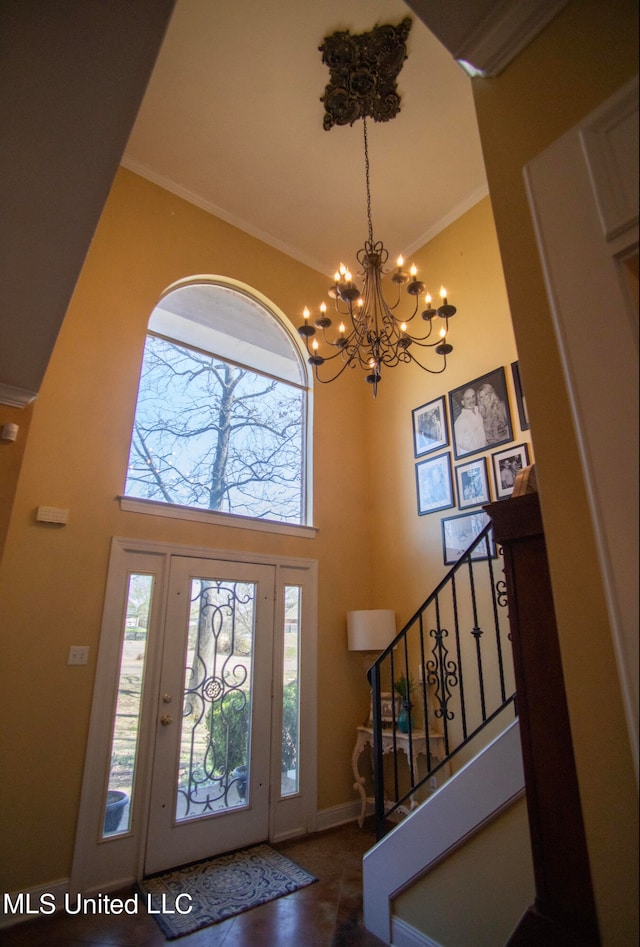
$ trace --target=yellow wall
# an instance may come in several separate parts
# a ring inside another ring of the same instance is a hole
[[[376,541],[374,545],[374,582],[377,607],[385,607],[390,591],[398,602],[399,627],[412,616],[426,596],[447,571],[442,560],[441,517],[457,513],[457,509],[418,517],[411,410],[500,366],[504,367],[510,400],[515,443],[530,442],[529,432],[520,432],[510,367],[517,356],[490,202],[486,197],[413,256],[419,276],[435,298],[442,282],[448,290],[449,300],[458,310],[450,322],[449,338],[454,347],[445,374],[427,374],[413,365],[385,374],[371,412],[370,431],[371,456],[375,459],[373,482],[373,506],[376,512]],[[486,457],[491,472],[491,450],[472,455]],[[451,447],[452,470],[456,463]]]
[[[393,901],[393,915],[416,929],[425,933],[437,943],[453,947],[492,947],[505,943],[534,897],[535,888],[529,845],[529,830],[525,800],[520,799],[472,836],[424,875],[415,885]]]
[[[307,298],[325,295],[327,281],[303,266],[129,172],[119,172],[66,317],[33,413],[0,576],[4,667],[12,670],[5,678],[5,706],[12,709],[4,733],[2,794],[3,844],[13,857],[3,861],[5,891],[69,876],[111,537],[115,535],[318,559],[320,588],[318,668],[319,766],[319,808],[325,808],[353,800],[350,756],[359,709],[356,695],[363,671],[357,660],[346,660],[345,611],[371,599],[367,535],[369,516],[359,497],[364,461],[359,442],[336,434],[362,430],[366,393],[363,380],[350,376],[317,392],[315,416],[314,521],[319,530],[316,539],[294,538],[121,512],[115,497],[122,492],[147,320],[162,291],[176,279],[203,273],[222,274],[254,285],[294,320]],[[35,524],[34,509],[42,504],[70,509],[68,526]],[[90,645],[88,667],[67,667],[69,645]]]
[[[449,338],[454,347],[444,374],[427,374],[412,364],[384,374],[369,418],[372,465],[373,507],[375,511],[375,540],[373,544],[373,570],[376,607],[396,607],[399,630],[408,621],[450,568],[443,563],[441,518],[459,513],[457,508],[419,516],[417,512],[416,478],[411,410],[451,391],[496,368],[503,367],[508,391],[515,444],[528,443],[530,458],[534,460],[529,431],[521,432],[510,365],[518,359],[490,202],[486,197],[413,256],[419,275],[435,299],[442,282],[458,311],[450,322]],[[495,499],[492,466],[492,449],[472,455],[486,458],[491,494]],[[480,748],[477,744],[462,752],[453,761],[453,771],[459,768]],[[445,451],[437,451],[428,457],[450,453],[454,483],[456,462],[451,444]],[[452,720],[450,726],[453,740],[461,720]],[[482,735],[481,742],[496,735],[493,729]],[[427,359],[426,363],[438,368],[440,359]],[[416,652],[414,665],[418,674],[419,656]],[[489,676],[495,668],[486,668]]]
[[[603,943],[614,945],[637,943],[637,793],[598,562],[576,442],[522,178],[523,166],[637,73],[638,5],[630,0],[583,0],[570,4],[500,77],[474,81],[474,93],[495,218],[532,428],[570,714],[593,879]]]
[[[348,373],[332,386],[316,386],[314,421],[314,524],[320,529],[315,539],[294,538],[121,512],[116,497],[122,490],[147,320],[162,291],[175,280],[194,274],[220,274],[252,284],[296,321],[303,303],[324,297],[327,285],[325,278],[124,169],[118,174],[88,255],[32,415],[0,575],[4,667],[12,669],[5,681],[5,706],[13,708],[10,727],[3,728],[3,770],[12,776],[2,782],[3,841],[14,854],[2,884],[10,892],[69,875],[86,743],[110,541],[116,535],[227,549],[316,558],[319,562],[318,735],[318,803],[320,810],[354,801],[350,761],[355,726],[367,715],[368,689],[360,656],[346,650],[345,612],[386,603],[404,620],[443,573],[438,515],[417,517],[410,410],[451,387],[516,358],[488,201],[483,201],[415,258],[426,278],[449,282],[452,301],[458,306],[451,373],[436,379],[405,367],[386,375],[376,402],[359,372]],[[36,524],[33,511],[41,504],[70,509],[68,526]],[[66,663],[70,644],[90,645],[89,666],[69,667]]]

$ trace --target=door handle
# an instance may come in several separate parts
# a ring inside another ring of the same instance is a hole
[[[165,727],[170,725],[173,721],[173,717],[169,714],[165,714],[160,717],[160,721],[161,725]]]

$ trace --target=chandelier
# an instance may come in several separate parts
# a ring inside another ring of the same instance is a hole
[[[326,38],[320,49],[331,71],[331,80],[322,99],[325,105],[324,127],[328,130],[334,124],[352,124],[362,118],[367,207],[368,239],[356,255],[359,267],[356,279],[342,263],[328,292],[339,320],[336,330],[323,302],[312,324],[310,310],[305,307],[298,331],[305,342],[309,362],[319,383],[335,381],[346,368],[362,368],[375,398],[383,366],[390,368],[412,361],[427,372],[438,374],[446,369],[447,356],[454,350],[447,338],[450,319],[457,309],[449,304],[444,286],[440,290],[440,306],[433,308],[430,293],[424,295],[424,308],[419,312],[425,287],[413,265],[406,272],[403,258],[399,257],[395,268],[387,268],[389,254],[383,243],[374,239],[371,206],[370,174],[367,129],[367,115],[378,121],[387,121],[399,111],[399,99],[394,82],[406,56],[406,40],[412,20],[406,19],[399,27],[383,26],[357,37],[343,31]],[[438,358],[433,368],[423,363],[430,349]],[[403,286],[409,298],[406,310],[402,312]],[[390,292],[385,296],[382,282],[387,275]]]

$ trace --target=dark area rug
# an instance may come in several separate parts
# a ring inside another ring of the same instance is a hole
[[[228,918],[312,884],[317,879],[265,844],[144,879],[139,886],[155,919],[168,939],[175,939]]]

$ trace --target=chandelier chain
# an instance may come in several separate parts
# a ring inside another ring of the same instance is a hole
[[[368,234],[370,244],[373,246],[373,230],[372,219],[371,200],[370,177],[370,169],[368,147],[367,120],[365,115],[363,121],[364,152],[365,160],[365,174],[366,184],[367,206]]]

